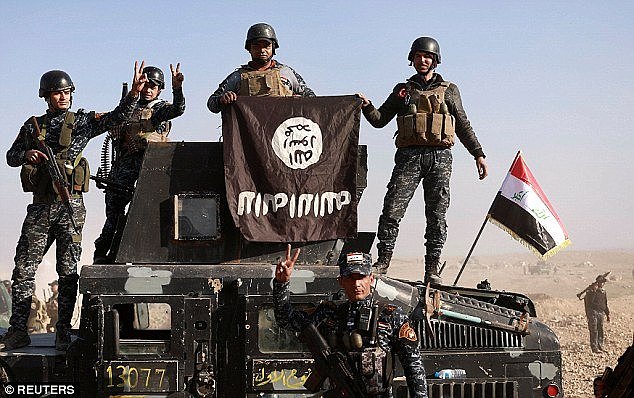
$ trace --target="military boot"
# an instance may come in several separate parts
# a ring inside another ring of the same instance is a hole
[[[425,268],[424,283],[441,284],[442,280],[439,274],[439,258],[432,258],[425,256]]]
[[[383,251],[379,251],[377,261],[373,264],[374,272],[377,274],[382,275],[386,274],[389,267],[393,252],[391,251]]]
[[[110,262],[107,255],[109,248],[110,244],[104,244],[103,242],[99,242],[95,244],[95,250],[93,256],[93,264],[105,264],[110,263]]]
[[[14,327],[10,327],[4,335],[0,337],[0,351],[6,351],[15,349],[27,346],[32,342],[27,332],[22,330],[16,329]]]

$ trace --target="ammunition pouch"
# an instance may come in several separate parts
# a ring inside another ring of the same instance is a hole
[[[146,149],[149,142],[169,142],[168,136],[171,128],[171,121],[162,122],[157,129],[152,124],[151,119],[153,112],[152,106],[159,100],[151,101],[146,107],[136,112],[131,121],[122,127],[122,141],[121,148],[124,154],[131,155]]]
[[[21,166],[20,177],[22,188],[24,192],[36,192],[38,185],[40,185],[40,180],[44,178],[47,173],[44,167],[39,167],[35,165],[25,164]]]
[[[293,94],[291,90],[285,85],[282,82],[279,69],[274,68],[263,71],[253,71],[241,70],[241,79],[239,95],[246,96],[292,96]]]
[[[90,174],[90,170],[88,161],[83,157],[81,157],[76,167],[72,171],[71,179],[72,183],[72,192],[89,192]]]
[[[397,117],[396,145],[398,148],[412,146],[426,146],[449,147],[453,146],[455,141],[455,117],[449,113],[445,100],[445,93],[450,84],[449,82],[442,82],[440,86],[432,90],[425,91],[413,89],[407,85],[411,96],[408,113]]]
[[[393,375],[392,358],[391,354],[378,347],[372,347],[357,351],[349,351],[347,354],[349,358],[349,362],[355,365],[359,379],[364,387],[367,394],[372,396],[385,393],[391,384]]]

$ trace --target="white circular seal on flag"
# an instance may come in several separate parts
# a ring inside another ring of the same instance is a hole
[[[307,118],[301,117],[292,117],[281,123],[275,131],[272,140],[272,147],[275,153],[282,161],[287,166],[292,169],[304,169],[316,163],[320,158],[323,148],[322,135],[321,130],[318,124]]]

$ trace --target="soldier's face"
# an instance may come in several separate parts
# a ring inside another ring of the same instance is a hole
[[[148,81],[144,86],[144,87],[141,92],[141,98],[147,101],[151,101],[158,97],[159,93],[160,95],[161,90],[158,85],[150,81]]]
[[[253,61],[264,63],[268,62],[272,58],[273,50],[273,44],[267,40],[258,40],[251,43],[249,51],[251,55]]]
[[[363,300],[370,295],[372,286],[374,281],[374,275],[365,276],[365,275],[355,273],[348,276],[339,276],[339,284],[344,290],[349,301],[359,301]]]
[[[48,102],[50,110],[66,110],[70,107],[71,99],[71,89],[65,89],[64,90],[54,91],[49,94]]]
[[[420,51],[415,53],[413,61],[413,64],[417,72],[422,74],[426,74],[431,70],[434,63],[434,55],[430,53]]]

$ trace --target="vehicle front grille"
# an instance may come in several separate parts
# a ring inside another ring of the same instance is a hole
[[[515,332],[471,325],[432,319],[431,326],[434,332],[434,336],[430,335],[425,329],[425,325],[424,321],[419,322],[419,334],[421,337],[421,349],[427,349],[468,348],[523,348],[523,338],[521,334]]]
[[[485,381],[481,382],[473,381],[455,381],[443,380],[439,382],[428,380],[428,398],[518,398],[518,387],[516,381]]]

